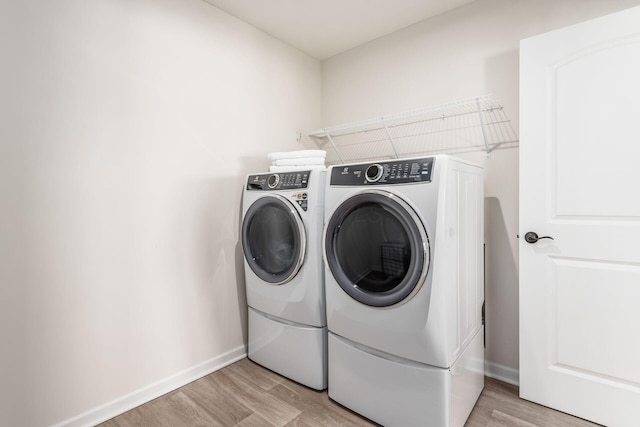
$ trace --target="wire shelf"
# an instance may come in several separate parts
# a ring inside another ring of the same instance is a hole
[[[299,132],[297,136],[298,142],[308,149],[323,149],[327,151],[326,163],[330,165],[354,162],[407,157],[445,153],[450,154],[479,151],[484,151],[489,155],[493,150],[518,147],[518,137],[501,105],[489,95],[485,95],[442,105],[324,128],[308,132]]]

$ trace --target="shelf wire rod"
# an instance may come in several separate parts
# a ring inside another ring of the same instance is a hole
[[[480,126],[484,131],[483,137],[486,138],[485,151],[489,152],[487,145],[489,146],[497,140],[496,135],[497,131],[499,130],[497,126],[495,126],[495,118],[493,113],[486,108],[483,109],[481,120],[479,119]]]
[[[500,123],[498,127],[500,135],[497,140],[502,142],[499,144],[501,144],[511,139],[511,134],[509,133],[509,129],[505,123],[509,123],[506,117],[506,115],[503,110],[499,110],[496,114]]]
[[[496,131],[494,132],[498,135],[496,135],[496,141],[507,141],[508,139],[507,134],[506,136],[507,130],[503,125],[496,124],[498,125],[495,126]],[[504,115],[503,111],[499,111],[496,113],[492,112],[492,116],[493,115],[498,117],[493,119],[498,123],[500,122],[503,117],[502,116]],[[494,150],[497,146],[498,145],[494,145]]]
[[[325,134],[331,145],[336,153],[336,154],[340,160],[341,163],[345,163],[344,160],[341,155],[340,152],[334,142],[333,139],[329,133],[325,131]]]
[[[400,158],[399,157],[398,153],[395,146],[394,141],[391,135],[388,127],[386,122],[383,117],[382,120],[382,121],[389,141],[394,153],[396,159]]]
[[[485,128],[484,117],[481,104],[480,101],[480,97],[476,98],[476,99],[478,115],[479,115],[480,125],[485,145],[485,150],[488,158],[491,151],[489,148],[488,143],[486,132]]]

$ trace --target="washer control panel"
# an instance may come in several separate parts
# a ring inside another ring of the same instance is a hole
[[[300,190],[293,193],[287,193],[289,200],[298,205],[305,211],[307,211],[309,201],[307,192],[303,190],[308,188],[308,183],[310,171],[301,171],[299,172],[274,173],[250,175],[247,180],[246,190],[251,191],[272,191],[295,190]]]
[[[246,190],[269,191],[303,189],[308,187],[308,182],[310,171],[302,171],[298,172],[274,173],[250,175],[247,180]]]
[[[387,185],[423,182],[431,182],[434,158],[428,156],[427,158],[411,159],[341,166],[334,166],[331,173],[330,181],[330,185],[342,186]]]

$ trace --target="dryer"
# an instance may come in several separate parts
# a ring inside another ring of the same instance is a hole
[[[483,262],[483,176],[481,167],[447,156],[429,157],[369,163],[332,166],[329,170],[326,193],[323,244],[329,337],[329,397],[384,426],[463,426],[484,385],[483,303],[484,299]]]
[[[279,173],[252,174],[247,177],[243,198],[241,239],[244,256],[245,278],[248,309],[248,355],[251,360],[309,387],[320,390],[327,387],[327,336],[324,283],[321,249],[321,238],[323,222],[323,207],[326,170],[313,170]]]

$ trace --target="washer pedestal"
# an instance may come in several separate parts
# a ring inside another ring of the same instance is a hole
[[[311,388],[321,390],[327,388],[327,368],[326,364],[327,344],[327,328],[309,326],[287,321],[260,312],[248,307],[248,357],[255,362],[282,375]]]
[[[451,368],[438,368],[401,358],[366,347],[329,332],[329,396],[335,401],[370,419],[387,427],[397,426],[402,427],[422,426],[439,427],[463,427],[484,386],[484,360],[483,329],[481,329]]]

